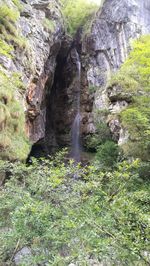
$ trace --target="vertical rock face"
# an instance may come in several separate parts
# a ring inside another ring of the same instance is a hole
[[[28,89],[26,97],[28,106],[27,107],[27,129],[30,140],[34,143],[45,136],[46,111],[45,98],[46,93],[45,90],[45,85],[48,79],[49,81],[49,90],[52,87],[56,64],[56,58],[60,48],[61,44],[61,38],[63,34],[63,24],[62,17],[57,1],[48,0],[46,1],[35,1],[30,1],[24,5],[24,9],[21,16],[20,20],[20,24],[23,34],[28,40],[31,52],[31,57],[27,59],[28,61],[29,72],[27,72],[26,64],[22,66],[24,75],[26,80],[28,84]]]
[[[81,81],[78,74],[79,70],[78,68],[79,60],[82,60],[80,54],[80,46],[78,42],[72,40],[71,38],[65,37],[62,43],[61,48],[57,57],[57,64],[55,73],[54,82],[51,90],[47,96],[46,107],[46,128],[44,142],[44,147],[47,153],[55,151],[57,148],[62,147],[71,146],[71,130],[73,123],[78,111],[80,111],[81,117],[81,132],[83,136],[85,132],[85,124],[89,121],[92,114],[93,100],[93,96],[90,96],[88,89],[88,85],[86,77],[86,73],[84,68],[82,65],[81,72]],[[80,110],[77,110],[78,102],[78,97],[80,97]],[[93,124],[88,124],[89,131],[93,130]],[[49,87],[49,82],[47,82],[47,87]],[[43,147],[43,140],[42,145]]]
[[[140,35],[150,33],[150,1],[146,0],[105,0],[102,9],[98,11],[92,24],[91,29],[91,33],[84,37],[82,45],[82,65],[86,68],[88,86],[94,88],[95,93],[94,106],[93,111],[97,110],[100,111],[108,110],[113,113],[117,113],[127,106],[128,102],[124,99],[117,99],[118,90],[114,89],[113,91],[114,95],[113,101],[111,101],[111,93],[106,90],[108,83],[112,73],[117,70],[126,59],[130,50],[130,44],[131,40],[139,37]],[[112,117],[109,122],[113,135],[117,134],[117,139],[122,138],[121,128],[119,125],[119,121]],[[92,123],[88,119],[86,126],[88,134],[88,123]],[[118,131],[118,127],[121,129]]]
[[[57,57],[57,65],[55,73],[54,81],[51,92],[47,95],[47,99],[46,106],[47,106],[46,125],[45,145],[47,149],[47,152],[53,152],[57,147],[61,147],[70,146],[71,142],[71,128],[73,120],[76,114],[76,106],[78,87],[78,83],[77,54],[75,46],[71,38],[66,37],[62,42],[61,48]],[[47,83],[48,88],[50,83]]]
[[[118,97],[118,88],[111,88],[107,89],[108,82],[111,76],[112,72],[116,71],[126,59],[130,50],[130,41],[144,34],[150,33],[150,0],[105,0],[102,8],[97,13],[93,21],[89,34],[78,38],[74,41],[69,37],[64,35],[64,29],[62,15],[57,0],[21,0],[22,6],[20,13],[20,17],[16,23],[16,26],[20,36],[25,38],[26,42],[26,48],[22,49],[16,45],[14,46],[13,57],[6,58],[5,56],[0,56],[0,62],[3,68],[8,72],[19,72],[27,91],[21,95],[17,96],[22,102],[24,110],[26,114],[26,131],[29,138],[34,144],[42,139],[48,153],[59,147],[69,146],[71,139],[71,127],[76,114],[76,101],[78,89],[77,64],[76,49],[80,55],[81,65],[81,100],[80,104],[81,122],[81,133],[83,138],[88,134],[95,132],[95,127],[94,114],[98,111],[110,111],[112,115],[108,122],[115,139],[122,143],[127,136],[123,131],[118,120],[115,115],[128,105],[128,97]],[[13,0],[8,0],[7,5],[14,8]],[[97,116],[97,119],[101,120],[101,116]]]
[[[51,92],[47,98],[47,112],[46,127],[45,144],[48,152],[54,150],[58,147],[70,146],[71,136],[71,128],[76,112],[75,108],[76,98],[76,93],[78,89],[77,73],[75,49],[77,49],[80,55],[81,65],[81,101],[80,105],[81,121],[81,134],[84,143],[84,137],[89,134],[94,133],[96,129],[95,116],[99,123],[103,118],[108,123],[113,134],[114,139],[122,143],[127,139],[127,133],[124,132],[116,115],[127,106],[130,100],[126,94],[122,97],[118,97],[118,88],[111,89],[107,89],[108,82],[111,76],[112,72],[116,71],[126,59],[130,50],[130,41],[138,37],[143,34],[150,32],[150,2],[145,0],[143,1],[109,0],[105,0],[102,9],[98,11],[92,24],[90,33],[83,38],[77,37],[75,43],[72,40],[64,39],[62,46],[57,58],[57,65],[54,82]],[[105,117],[100,113],[109,112],[111,113],[110,117]]]
[[[10,9],[20,13],[19,19],[15,22],[14,26],[18,32],[17,36],[18,40],[24,40],[25,44],[24,47],[20,47],[21,45],[13,44],[14,49],[11,57],[0,56],[0,62],[2,67],[9,73],[18,72],[24,84],[26,91],[23,95],[19,95],[20,100],[22,103],[26,116],[26,131],[29,138],[33,143],[44,137],[45,135],[46,108],[45,103],[45,85],[48,79],[49,81],[49,88],[50,90],[53,83],[54,74],[56,65],[56,58],[60,48],[62,35],[64,34],[64,28],[62,14],[58,2],[54,0],[30,0],[28,1],[24,0],[20,1],[21,8],[18,12],[18,6],[16,6],[12,0],[8,0],[7,5]],[[5,2],[1,0],[0,4],[5,6]]]

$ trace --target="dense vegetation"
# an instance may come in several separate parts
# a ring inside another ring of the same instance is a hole
[[[53,161],[52,159],[36,161],[30,166],[26,166],[20,163],[11,164],[6,162],[1,162],[0,168],[2,173],[7,172],[7,180],[0,194],[1,206],[1,264],[8,265],[13,265],[14,258],[17,251],[24,247],[28,247],[29,251],[27,256],[23,257],[20,265],[68,265],[75,262],[78,265],[92,265],[96,262],[104,262],[108,265],[149,265],[149,261],[150,251],[149,246],[150,222],[149,218],[150,204],[150,188],[148,184],[148,177],[141,175],[141,163],[137,160],[130,163],[124,162],[115,166],[114,171],[102,171],[98,164],[85,167],[75,166],[72,161],[64,163],[62,162],[65,154],[62,151]]]
[[[129,141],[123,147],[125,152],[128,156],[132,156],[140,158],[145,161],[149,161],[150,157],[150,35],[139,37],[139,40],[133,42],[133,49],[130,53],[129,57],[123,65],[117,74],[112,78],[111,82],[111,86],[119,86],[119,93],[118,98],[125,99],[127,98],[130,103],[127,109],[126,109],[120,114],[120,118],[122,122],[123,127],[129,132]]]
[[[29,151],[29,145],[26,137],[24,128],[25,122],[25,118],[24,111],[22,107],[22,103],[15,98],[22,98],[19,96],[24,88],[22,81],[19,73],[11,72],[7,71],[1,64],[0,69],[0,130],[1,128],[0,137],[0,157],[4,159],[6,158],[11,160],[16,159],[25,159]],[[4,61],[9,62],[9,60],[13,58],[13,52],[16,46],[20,49],[25,49],[26,42],[24,38],[20,36],[15,24],[19,16],[19,12],[21,8],[20,1],[14,0],[14,6],[10,7],[5,1],[2,2],[0,8],[0,54]]]
[[[94,3],[83,0],[75,0],[77,1],[71,0],[61,0],[63,13],[64,15],[67,30],[70,35],[74,35],[79,27],[83,26],[87,21],[87,19],[89,19],[98,8],[99,7],[95,4]]]

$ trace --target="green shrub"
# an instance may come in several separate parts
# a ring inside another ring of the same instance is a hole
[[[22,3],[21,5],[20,0],[12,0],[12,1],[16,7],[17,7],[19,11],[22,11]]]
[[[96,133],[92,134],[88,136],[87,135],[86,142],[86,148],[91,151],[95,152],[99,146],[105,142],[105,141],[110,140],[111,140],[111,135],[110,130],[107,124],[103,122],[96,124]]]
[[[150,90],[150,80],[149,76],[150,70],[150,35],[146,35],[141,37],[137,40],[133,42],[133,50],[130,52],[129,57],[123,65],[117,74],[112,78],[111,85],[115,84],[119,85],[122,90],[122,94],[126,93],[130,96],[132,100],[128,108],[121,112],[121,121],[123,126],[129,133],[129,141],[123,147],[125,153],[132,157],[132,156],[140,158],[143,160],[149,160],[150,152],[150,143],[149,139],[150,133],[150,104],[150,98],[149,94]]]
[[[25,135],[25,115],[22,106],[21,102],[19,102],[19,96],[21,91],[25,89],[19,73],[8,73],[1,65],[0,72],[0,126],[1,130],[0,135],[0,158],[14,160],[18,159],[25,160],[29,152],[30,146],[26,136]],[[19,13],[18,8],[10,8],[7,4],[3,4],[0,8],[0,54],[9,58],[13,57],[12,56],[14,47],[18,47],[22,49],[26,49],[26,42],[25,38],[21,37],[16,29],[16,25],[15,23],[19,17]],[[15,0],[15,5],[19,4],[19,2]],[[16,98],[16,93],[18,100],[14,99]]]
[[[61,0],[62,4],[62,8],[64,16],[64,17],[66,20],[66,24],[67,30],[69,34],[74,35],[79,27],[83,26],[89,17],[90,16],[98,9],[98,6],[96,4],[87,2],[89,1],[79,0],[74,1],[72,0]]]
[[[13,260],[16,253],[25,246],[31,248],[31,255],[25,257],[21,264],[30,266],[35,264],[44,265],[45,263],[49,265],[68,265],[72,263],[79,265],[90,265],[89,260],[93,259],[92,263],[111,265],[140,265],[144,266],[148,265],[149,257],[149,241],[148,243],[150,224],[149,218],[150,204],[150,187],[148,182],[143,181],[138,177],[139,162],[137,161],[130,163],[124,162],[118,166],[114,172],[105,172],[103,173],[93,166],[86,167],[76,166],[71,162],[64,164],[63,160],[66,154],[62,153],[54,160],[50,159],[46,160],[41,159],[39,163],[34,160],[32,165],[26,166],[20,163],[0,162],[0,173],[9,173],[9,180],[6,181],[0,192],[0,198],[1,202],[0,209],[1,214],[0,218],[1,232],[0,261],[2,265],[13,265]],[[80,178],[77,180],[72,177],[76,174]]]
[[[119,149],[118,145],[114,142],[109,140],[110,141],[107,141],[103,144],[101,145],[97,148],[96,159],[101,166],[105,168],[113,168],[117,162],[119,157]]]

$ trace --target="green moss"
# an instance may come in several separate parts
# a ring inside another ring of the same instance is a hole
[[[54,21],[52,20],[47,19],[49,18],[44,18],[43,23],[44,28],[49,31],[52,32],[54,32],[55,28],[55,26],[56,26]]]
[[[8,21],[15,22],[16,22],[19,17],[19,12],[16,10],[9,7],[8,5],[4,4],[1,6],[0,7],[0,21],[4,26]]]
[[[0,55],[5,55],[3,56],[11,57],[11,52],[13,49],[13,47],[12,46],[7,44],[5,41],[0,39]]]
[[[88,87],[88,89],[91,94],[96,92],[97,88],[95,85],[90,84]]]
[[[20,12],[22,9],[22,3],[21,5],[20,0],[12,0],[12,1],[14,4],[18,9]]]
[[[21,5],[20,5],[18,0],[14,0],[14,8],[10,8],[7,4],[3,4],[0,8],[0,42],[6,42],[8,47],[4,47],[4,44],[3,47],[3,51],[0,50],[1,54],[6,55],[6,56],[10,53],[6,53],[5,50],[13,50],[11,49],[14,45],[15,48],[17,46],[22,49],[22,50],[27,48],[27,41],[20,33],[16,26],[16,23],[20,15],[20,9]]]

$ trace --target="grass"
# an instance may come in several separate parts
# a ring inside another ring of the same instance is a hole
[[[21,36],[19,31],[16,26],[16,23],[19,18],[20,14],[20,7],[21,9],[20,1],[16,0],[13,0],[14,6],[14,8],[10,8],[7,4],[3,4],[0,8],[0,42],[4,41],[8,44],[6,45],[10,45],[10,49],[13,45],[13,47],[17,47],[16,46],[22,49],[22,50],[27,48],[27,39],[22,36]],[[5,55],[3,51],[3,54],[0,49],[1,54]],[[3,48],[5,48],[4,50],[7,48],[5,47]],[[8,48],[7,49],[8,51]]]
[[[13,49],[13,47],[12,46],[7,44],[6,41],[0,39],[0,55],[3,55],[7,57],[11,57],[11,53]]]
[[[30,149],[30,145],[26,136],[25,131],[25,116],[22,104],[18,98],[20,93],[25,89],[19,73],[8,73],[1,65],[0,70],[0,130],[1,128],[0,137],[0,157],[3,159],[15,160],[17,159],[21,160],[25,160]],[[3,5],[1,5],[0,10],[0,55],[4,56],[8,58],[13,58],[13,50],[17,48],[23,50],[27,53],[27,40],[22,36],[17,28],[16,23],[19,17],[21,8],[20,1],[18,0],[13,0],[14,7],[10,9],[5,0]],[[16,97],[16,92],[17,94],[17,100]]]
[[[28,154],[30,146],[26,137],[24,128],[25,124],[25,116],[23,108],[21,103],[18,99],[16,100],[14,96],[17,90],[18,96],[20,91],[24,88],[23,84],[18,73],[13,73],[10,75],[6,74],[4,69],[1,67],[0,74],[0,89],[1,87],[0,94],[0,126],[1,130],[0,137],[0,151],[2,159],[8,159],[13,160],[17,159],[24,160]]]

